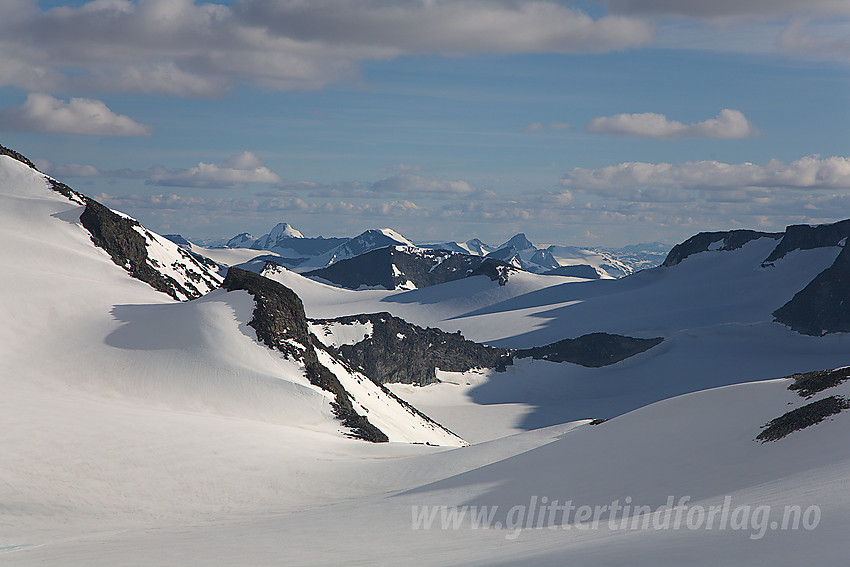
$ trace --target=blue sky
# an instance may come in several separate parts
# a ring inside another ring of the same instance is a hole
[[[594,2],[539,0],[270,1],[113,0],[69,1],[6,0],[0,10],[0,142],[35,159],[42,170],[165,233],[178,232],[190,237],[227,237],[245,230],[259,236],[278,222],[289,222],[307,235],[352,235],[368,228],[391,226],[416,241],[479,238],[496,244],[523,230],[534,242],[610,246],[657,240],[674,243],[700,231],[739,228],[778,230],[791,223],[832,221],[850,217],[850,4],[841,0],[613,0]]]

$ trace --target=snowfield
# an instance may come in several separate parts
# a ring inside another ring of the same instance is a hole
[[[597,331],[666,339],[659,346],[610,366],[595,368],[523,359],[503,371],[438,372],[441,383],[423,387],[391,385],[389,390],[458,435],[450,434],[320,349],[317,354],[352,394],[353,405],[391,438],[382,444],[354,440],[335,417],[329,394],[309,382],[300,363],[259,343],[250,322],[255,301],[248,292],[216,290],[182,304],[133,278],[93,242],[78,220],[84,207],[51,190],[45,177],[10,157],[0,155],[0,430],[0,561],[4,565],[626,565],[645,566],[712,565],[845,564],[850,522],[850,410],[765,444],[754,439],[771,420],[830,396],[850,397],[850,380],[805,399],[788,389],[790,373],[847,366],[850,343],[844,334],[804,337],[773,321],[771,314],[835,259],[840,247],[794,251],[768,269],[759,266],[776,241],[756,240],[735,251],[711,251],[693,255],[676,266],[645,271],[624,279],[591,281],[516,272],[504,287],[482,276],[411,291],[352,291],[324,285],[282,268],[264,273],[298,293],[309,317],[326,318],[381,311],[495,345],[522,348]],[[366,325],[313,325],[312,332],[328,346],[356,342],[372,332]],[[651,524],[671,497],[681,523]],[[796,529],[782,527],[787,507],[801,511]],[[571,502],[572,515],[550,509]]]

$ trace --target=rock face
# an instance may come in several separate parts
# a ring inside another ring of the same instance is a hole
[[[218,267],[214,262],[193,254],[170,241],[147,230],[136,221],[126,216],[117,213],[93,199],[52,178],[45,176],[52,189],[77,204],[85,207],[80,217],[81,224],[90,233],[93,243],[107,252],[115,264],[123,268],[133,277],[142,281],[177,300],[187,300],[199,297],[219,286],[222,278],[218,275]],[[0,146],[0,154],[8,155],[35,169],[31,161],[16,152]]]
[[[600,279],[600,275],[594,267],[586,264],[576,264],[574,265],[562,266],[543,273],[546,275],[553,275],[575,277],[590,279]]]
[[[302,302],[294,292],[281,284],[249,271],[231,267],[222,285],[228,291],[245,290],[254,297],[256,306],[252,318],[248,325],[254,328],[260,341],[270,348],[278,350],[290,357],[303,362],[306,376],[310,383],[334,395],[333,409],[337,418],[352,431],[352,436],[374,442],[388,442],[388,437],[354,409],[349,395],[335,375],[319,362],[310,338]]]
[[[459,333],[447,333],[439,329],[420,327],[386,313],[382,313],[359,315],[326,320],[312,320],[312,327],[319,340],[323,341],[323,332],[330,333],[332,327],[357,325],[366,326],[372,331],[357,342],[329,347],[351,366],[360,370],[377,383],[405,383],[423,386],[437,381],[435,369],[461,373],[476,368],[496,368],[511,364],[509,349],[491,347],[467,340]]]
[[[613,364],[650,349],[663,341],[662,337],[644,339],[604,333],[592,333],[572,339],[565,339],[549,345],[516,351],[516,358],[531,358],[553,362],[569,362],[588,367],[600,367]]]
[[[499,260],[488,259],[468,275],[471,276],[483,275],[488,277],[493,281],[497,281],[501,287],[506,285],[509,280],[511,274],[520,270]]]
[[[776,321],[786,325],[799,333],[817,336],[837,332],[850,332],[850,249],[845,246],[832,265],[817,276],[787,303],[772,313]]]
[[[500,263],[477,256],[443,250],[427,249],[408,246],[390,246],[368,252],[349,259],[339,261],[327,267],[302,273],[308,277],[318,277],[350,289],[358,289],[364,287],[382,287],[390,290],[420,288],[456,280],[472,275],[483,263]]]
[[[447,333],[439,329],[418,327],[386,312],[329,319],[311,320],[310,327],[317,339],[353,367],[359,369],[377,383],[405,383],[423,386],[437,381],[435,369],[462,373],[477,368],[494,368],[499,370],[513,364],[514,358],[532,358],[556,363],[568,362],[589,367],[600,367],[610,365],[645,351],[661,343],[663,338],[642,339],[604,333],[595,333],[530,349],[516,350],[492,347],[464,339],[460,333]],[[347,335],[349,340],[340,344],[332,344],[339,335]]]
[[[788,389],[807,399],[824,390],[835,387],[850,379],[850,367],[845,367],[832,370],[823,370],[804,373],[798,373],[791,376],[793,382]]]
[[[841,396],[830,396],[788,412],[766,424],[763,431],[755,438],[763,443],[770,441],[776,441],[796,431],[818,424],[831,416],[850,408],[850,402]]]
[[[9,148],[0,145],[0,155],[6,155],[26,165],[35,170],[38,170],[33,163],[27,158],[21,154]]]
[[[787,412],[764,425],[763,430],[755,439],[763,442],[776,441],[796,431],[818,424],[831,416],[850,409],[850,401],[840,395],[832,395]],[[800,373],[785,377],[793,380],[787,389],[795,392],[802,397],[808,399],[824,391],[835,387],[850,379],[850,366],[831,370],[824,370]]]
[[[850,234],[850,219],[835,223],[814,226],[806,225],[794,225],[788,226],[780,242],[762,264],[765,265],[774,262],[794,250],[806,250],[824,247],[839,246]]]
[[[712,250],[731,251],[742,247],[750,241],[761,238],[771,238],[777,240],[783,237],[783,233],[770,233],[748,230],[731,230],[733,231],[710,232],[702,232],[673,247],[662,264],[664,266],[674,266],[691,255]]]

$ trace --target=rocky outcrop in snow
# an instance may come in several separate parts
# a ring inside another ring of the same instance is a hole
[[[516,358],[526,358],[530,357],[536,360],[544,360],[552,362],[568,362],[588,367],[601,367],[611,365],[643,352],[663,342],[663,337],[645,339],[598,332],[585,335],[572,339],[566,339],[544,346],[520,350],[515,353]]]
[[[850,332],[850,250],[845,246],[831,266],[819,274],[803,289],[784,305],[772,313],[777,321],[800,333],[817,336],[839,332]]]
[[[511,364],[509,349],[491,347],[467,340],[459,333],[449,333],[433,328],[423,328],[385,313],[358,315],[328,320],[313,320],[311,324],[316,336],[343,359],[378,383],[405,383],[423,386],[437,381],[436,369],[454,372],[463,372],[476,368],[496,368]],[[364,328],[368,325],[369,333],[348,344],[333,345],[334,336],[346,327],[357,326]]]
[[[742,247],[750,241],[761,238],[771,238],[775,240],[782,238],[783,233],[769,233],[750,230],[734,230],[730,231],[710,232],[702,232],[673,247],[662,264],[664,266],[674,266],[690,256],[698,253],[710,251],[731,251]]]
[[[115,264],[123,268],[133,277],[142,281],[177,300],[187,300],[199,297],[219,286],[222,280],[215,263],[181,248],[173,242],[146,229],[135,220],[112,210],[93,199],[48,176],[44,176],[51,188],[74,203],[85,207],[80,216],[80,223],[90,234],[93,243],[107,252]],[[12,157],[36,170],[32,162],[17,152],[0,146],[0,154]]]
[[[768,257],[764,260],[763,264],[769,264],[782,258],[791,251],[798,250],[807,250],[824,247],[841,246],[850,234],[850,219],[834,223],[811,226],[812,225],[792,225],[787,227],[780,241]]]
[[[349,394],[334,374],[320,363],[310,339],[303,305],[299,297],[287,287],[249,271],[231,267],[222,285],[228,291],[245,290],[255,298],[255,307],[252,320],[247,324],[255,329],[258,340],[270,348],[279,350],[289,357],[303,362],[306,376],[310,383],[334,395],[333,407],[337,418],[352,431],[352,436],[374,442],[386,442],[390,439],[366,418],[355,411]]]

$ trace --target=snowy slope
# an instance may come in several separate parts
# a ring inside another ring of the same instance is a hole
[[[266,273],[298,292],[311,317],[387,311],[415,322],[510,346],[532,346],[593,331],[666,337],[661,346],[603,369],[523,359],[505,372],[440,374],[446,382],[424,388],[395,388],[396,393],[440,411],[448,427],[482,444],[454,450],[419,444],[447,436],[365,379],[317,351],[355,396],[354,403],[402,443],[372,444],[346,439],[326,393],[308,382],[300,363],[260,343],[250,322],[257,301],[244,291],[213,291],[194,301],[178,302],[128,274],[79,224],[83,205],[49,189],[49,180],[13,159],[0,155],[0,361],[0,453],[0,561],[5,565],[400,565],[709,565],[844,564],[850,519],[848,491],[850,411],[771,443],[754,440],[768,421],[832,395],[850,397],[850,381],[805,399],[788,390],[789,380],[757,380],[847,364],[848,339],[845,333],[807,337],[773,321],[771,314],[832,264],[842,249],[833,245],[793,250],[763,268],[777,241],[760,237],[735,250],[710,250],[688,256],[679,263],[616,280],[591,281],[517,272],[502,286],[482,276],[405,292],[344,290],[320,284],[279,267]],[[531,514],[528,529],[517,530],[510,508],[559,499],[597,507],[617,502],[657,507],[671,497],[701,506],[771,507],[769,520],[787,504],[822,512],[814,529],[782,530],[751,522],[742,528],[643,530],[566,522],[570,529],[542,527]],[[412,529],[413,506],[498,506],[493,517],[503,528]],[[172,266],[168,246],[146,231],[134,229],[161,268]],[[368,329],[330,329],[330,342],[351,341]],[[587,418],[614,418],[592,427]]]
[[[13,565],[29,565],[58,558],[88,565],[135,564],[276,565],[284,557],[287,565],[603,565],[672,566],[842,564],[846,556],[846,531],[850,526],[850,498],[846,489],[850,450],[845,441],[850,431],[850,412],[771,443],[761,444],[753,439],[764,423],[802,401],[786,389],[788,381],[767,381],[711,390],[660,402],[597,426],[575,424],[547,430],[548,445],[525,447],[512,456],[506,451],[509,440],[418,458],[372,463],[367,476],[404,492],[356,499],[319,508],[207,525],[107,533],[25,548],[6,555]],[[442,514],[458,513],[465,506],[484,507],[489,528],[472,527],[469,508],[454,528],[451,519],[442,528]],[[806,521],[782,524],[785,507],[798,508]],[[567,518],[544,507],[555,502],[574,505]],[[427,529],[421,515],[433,509],[436,515]],[[578,509],[587,506],[591,516],[578,522]],[[674,508],[666,521],[663,508],[671,497]],[[479,459],[484,466],[468,466]],[[598,506],[598,522],[591,519]],[[836,390],[850,394],[846,385]]]
[[[350,440],[334,414],[333,397],[307,381],[302,365],[260,344],[249,326],[255,301],[247,293],[216,290],[195,301],[177,302],[133,277],[95,245],[78,220],[83,206],[50,189],[47,178],[7,156],[0,156],[0,262],[5,274],[0,280],[0,358],[3,362],[0,403],[0,449],[6,457],[0,467],[1,524],[58,535],[64,528],[78,530],[110,518],[120,522],[152,522],[159,518],[202,517],[232,508],[249,510],[272,501],[282,507],[320,501],[330,485],[342,484],[339,494],[357,491],[319,463],[394,454],[404,449],[346,448],[368,444]],[[388,425],[390,438],[405,442],[462,444],[361,377],[341,372],[367,399],[357,405]],[[170,249],[152,233],[143,235],[154,252]],[[326,471],[315,479],[299,477],[316,475],[314,468]]]
[[[303,298],[308,316],[322,318],[386,311],[423,327],[434,326],[449,332],[460,330],[466,338],[499,346],[526,348],[598,331],[644,338],[664,336],[665,342],[647,352],[605,368],[590,369],[574,365],[522,360],[502,373],[490,373],[485,380],[475,379],[473,386],[441,384],[420,388],[394,388],[395,392],[424,411],[433,413],[447,427],[474,440],[492,439],[498,431],[515,431],[586,418],[609,418],[659,400],[694,391],[747,381],[781,377],[791,372],[847,364],[848,338],[843,334],[814,337],[802,335],[774,322],[772,313],[833,262],[841,248],[831,247],[793,251],[770,267],[760,266],[778,242],[764,237],[731,251],[708,251],[690,256],[676,266],[656,268],[616,280],[586,281],[525,273],[513,274],[505,287],[479,276],[417,290],[399,292],[349,291],[323,285],[282,269],[266,274],[295,290]],[[460,408],[482,406],[486,409],[465,411]]]

